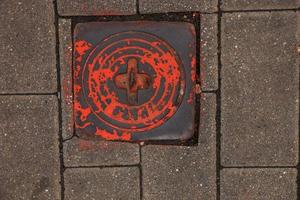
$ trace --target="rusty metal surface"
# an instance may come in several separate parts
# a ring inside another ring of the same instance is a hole
[[[90,22],[76,25],[74,33],[74,92],[75,130],[77,135],[84,138],[100,138],[110,140],[137,141],[160,140],[186,140],[193,136],[194,131],[195,83],[195,33],[193,25],[186,23],[154,22]]]

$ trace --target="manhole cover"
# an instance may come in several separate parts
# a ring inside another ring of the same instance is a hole
[[[109,140],[141,141],[154,140],[186,140],[193,136],[194,130],[194,114],[195,102],[194,98],[195,74],[195,34],[193,25],[186,23],[156,22],[91,22],[77,24],[74,33],[75,48],[74,55],[74,97],[75,131],[81,137],[97,137]]]

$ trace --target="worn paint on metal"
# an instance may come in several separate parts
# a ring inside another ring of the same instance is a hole
[[[153,34],[140,31],[125,31],[113,34],[104,38],[97,44],[81,39],[75,40],[74,59],[74,111],[75,129],[83,134],[97,136],[109,140],[122,140],[126,141],[139,140],[146,140],[151,139],[151,135],[147,138],[144,134],[156,129],[173,117],[182,103],[187,104],[194,105],[195,92],[196,62],[194,50],[188,54],[190,62],[190,69],[187,75],[183,64],[175,49],[166,41]],[[189,82],[189,91],[186,91],[186,78]],[[188,96],[186,102],[183,102],[184,96]],[[139,138],[138,134],[143,134],[143,138]]]

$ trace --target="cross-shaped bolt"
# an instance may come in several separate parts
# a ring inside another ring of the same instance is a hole
[[[143,73],[139,73],[138,68],[138,62],[136,58],[131,58],[128,60],[127,67],[127,71],[124,73],[120,74],[115,77],[115,83],[116,87],[121,89],[125,89],[127,94],[127,98],[129,105],[136,105],[138,101],[138,90],[143,89],[148,89],[151,83],[151,77],[147,74]]]

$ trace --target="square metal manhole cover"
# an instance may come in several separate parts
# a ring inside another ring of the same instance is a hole
[[[76,24],[74,32],[74,74],[73,78],[74,94],[74,113],[76,135],[86,138],[97,137],[109,140],[136,141],[181,140],[187,140],[193,136],[194,132],[195,103],[196,53],[195,29],[193,24],[182,22],[164,22],[134,21],[132,22],[90,22]]]

